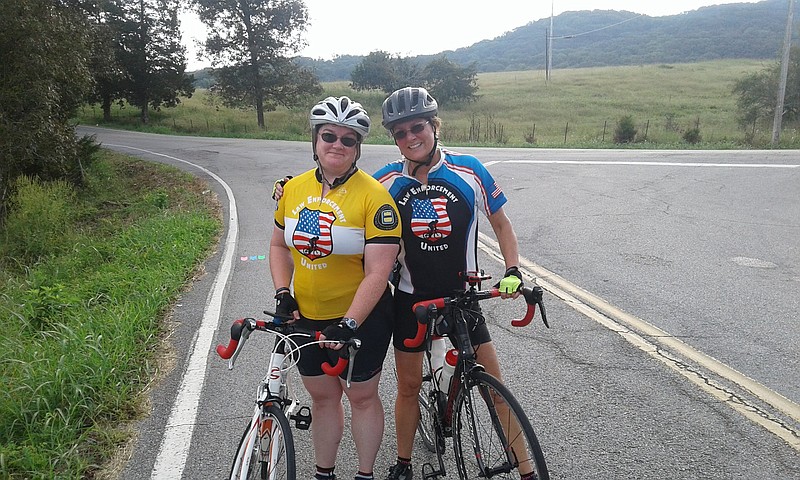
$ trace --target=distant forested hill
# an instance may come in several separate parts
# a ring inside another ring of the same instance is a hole
[[[788,11],[788,0],[766,0],[761,2],[713,6],[682,14],[663,17],[651,17],[624,11],[595,10],[562,13],[553,19],[553,68],[565,68],[663,63],[687,63],[716,59],[779,59]],[[478,72],[544,69],[546,64],[546,36],[551,20],[547,18],[524,25],[491,40],[484,40],[467,47],[443,52],[449,60],[464,65],[475,62]],[[321,81],[349,80],[351,71],[363,58],[359,56],[343,55],[332,60],[315,60],[303,57],[297,59],[298,63],[313,67]],[[416,60],[423,66],[436,56],[417,56]],[[795,26],[795,42],[798,36]]]

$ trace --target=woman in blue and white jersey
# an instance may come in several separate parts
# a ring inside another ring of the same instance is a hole
[[[464,289],[466,285],[459,273],[478,270],[477,257],[478,221],[481,213],[487,218],[497,238],[507,270],[499,285],[503,298],[516,298],[522,282],[518,267],[518,243],[512,224],[502,209],[507,199],[487,169],[473,156],[456,153],[439,146],[438,135],[441,127],[436,100],[423,88],[407,87],[393,92],[383,103],[383,124],[392,136],[402,155],[401,159],[384,167],[373,175],[390,193],[398,207],[402,228],[401,252],[398,257],[399,275],[394,293],[395,323],[393,337],[398,383],[398,391],[395,406],[395,418],[398,461],[390,470],[387,480],[407,480],[412,478],[411,458],[415,433],[420,416],[418,403],[424,347],[407,348],[402,341],[416,336],[417,322],[411,306],[418,301],[450,295],[455,290]],[[471,339],[476,349],[478,360],[491,375],[501,378],[497,355],[487,327],[482,322],[472,328]]]

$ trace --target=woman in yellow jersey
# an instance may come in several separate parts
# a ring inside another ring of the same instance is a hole
[[[372,479],[374,463],[383,436],[384,412],[378,393],[380,374],[392,332],[392,303],[387,281],[399,249],[401,229],[394,200],[383,186],[356,166],[364,137],[369,133],[370,120],[362,105],[344,97],[329,97],[315,105],[310,112],[313,158],[318,166],[286,182],[274,216],[275,223],[270,245],[270,269],[276,292],[277,312],[321,332],[323,339],[346,340],[354,336],[361,339],[362,347],[355,361],[351,387],[346,389],[343,379],[324,375],[319,365],[336,360],[336,353],[329,349],[305,348],[302,352],[299,368],[305,386],[312,398],[312,435],[318,479],[332,479],[339,445],[345,426],[342,394],[349,399],[352,412],[351,428],[359,464],[355,479]]]

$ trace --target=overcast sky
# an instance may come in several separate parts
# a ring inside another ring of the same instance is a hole
[[[309,23],[305,36],[308,45],[299,55],[315,58],[330,59],[337,55],[365,55],[378,49],[403,56],[437,53],[468,46],[482,40],[494,38],[530,22],[549,17],[551,13],[551,3],[544,0],[498,0],[480,1],[458,0],[408,0],[396,1],[368,0],[305,0],[309,15]],[[666,0],[662,1],[642,0],[552,0],[552,9],[554,15],[569,11],[592,10],[622,10],[654,16],[675,15],[705,6],[736,3],[756,3],[757,0]],[[194,42],[205,38],[205,26],[192,14],[183,14],[182,21],[183,40],[188,50],[189,72],[208,66],[208,62],[197,59]],[[555,23],[554,35],[576,32],[559,32]]]

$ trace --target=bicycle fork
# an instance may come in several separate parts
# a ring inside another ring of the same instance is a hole
[[[252,453],[255,447],[255,443],[259,438],[259,431],[262,427],[262,423],[260,418],[261,412],[261,407],[256,405],[245,439],[241,444],[240,449],[237,453],[234,464],[232,468],[232,478],[247,478],[247,473],[251,468],[250,463],[252,459]]]
[[[447,395],[440,391],[436,377],[432,379],[432,387],[429,396],[429,408],[433,409],[433,428],[435,447],[439,469],[435,469],[431,463],[422,464],[422,480],[437,479],[446,475],[446,470],[444,465],[445,439],[453,436],[452,422],[455,399],[461,387],[461,368],[457,367],[453,375],[449,390]]]

